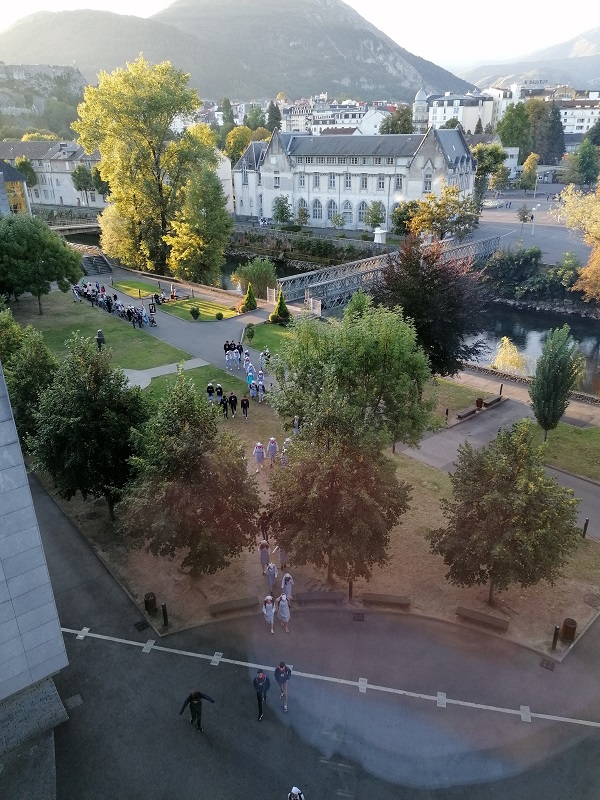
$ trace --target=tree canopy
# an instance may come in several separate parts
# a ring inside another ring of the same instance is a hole
[[[401,105],[394,113],[382,120],[379,129],[379,134],[383,135],[392,134],[408,134],[413,133],[412,108],[410,105]]]
[[[577,527],[577,502],[571,490],[562,487],[545,472],[544,450],[533,443],[532,421],[523,420],[514,424],[512,430],[502,430],[489,446],[476,451],[468,441],[460,445],[456,471],[451,477],[453,494],[451,499],[441,501],[448,527],[431,531],[428,535],[432,552],[442,556],[448,570],[445,577],[454,585],[469,586],[489,583],[488,601],[492,604],[494,590],[505,590],[514,582],[525,588],[545,579],[552,584],[561,576],[563,566],[575,549],[580,533]]]
[[[251,141],[252,133],[250,128],[244,125],[234,127],[228,134],[226,139],[225,150],[234,166],[241,157]]]
[[[271,134],[274,130],[280,128],[282,119],[280,110],[278,106],[272,101],[270,101],[267,112],[267,116],[266,127]]]
[[[24,214],[11,214],[0,218],[0,294],[13,295],[17,297],[25,292],[31,292],[38,300],[39,313],[42,313],[41,297],[50,292],[52,282],[56,282],[61,291],[66,292],[81,276],[81,255],[69,245],[44,222]]]
[[[480,334],[479,316],[488,301],[478,274],[472,270],[468,262],[455,259],[444,260],[440,245],[423,247],[416,237],[411,236],[403,244],[398,253],[390,255],[382,274],[382,280],[374,295],[375,301],[388,308],[401,307],[406,318],[414,324],[418,342],[428,356],[433,372],[440,375],[454,375],[465,362],[475,359],[484,349],[483,339],[467,344],[464,339]]]
[[[537,172],[537,168],[540,158],[538,154],[534,152],[531,152],[523,164],[523,170],[520,182],[521,188],[528,189],[533,189],[536,187],[538,178]]]
[[[214,153],[192,130],[175,133],[175,123],[178,118],[191,116],[197,109],[200,101],[196,91],[189,88],[187,75],[167,62],[152,66],[140,56],[136,61],[111,73],[101,72],[97,86],[86,86],[83,102],[78,106],[79,118],[73,125],[86,152],[101,151],[100,171],[102,179],[110,185],[111,201],[124,224],[123,235],[131,239],[126,249],[128,265],[165,274],[170,249],[165,238],[170,232],[173,220],[183,205],[185,187],[192,171],[198,169],[200,164],[215,161]],[[110,255],[123,256],[108,250]]]
[[[240,284],[242,291],[245,293],[251,282],[255,294],[258,298],[267,299],[267,288],[275,288],[277,281],[277,277],[275,267],[271,260],[264,258],[257,257],[245,264],[239,266],[231,276],[232,281]]]
[[[502,120],[497,125],[497,131],[504,147],[519,147],[519,163],[523,163],[527,156],[531,150],[531,124],[524,103],[521,102],[509,105]]]
[[[266,124],[265,116],[261,108],[255,105],[248,113],[244,122],[251,130],[255,130],[260,127],[260,128],[264,128]]]
[[[135,539],[145,543],[148,551],[157,556],[182,557],[181,567],[192,575],[211,574],[224,567],[246,547],[252,545],[255,535],[254,521],[260,502],[255,480],[248,473],[242,442],[228,434],[218,434],[217,410],[198,395],[193,383],[180,367],[174,383],[170,386],[147,423],[134,434],[137,453],[132,461],[136,475],[118,509],[123,525]]]
[[[25,176],[27,187],[31,188],[37,184],[38,179],[32,164],[26,157],[20,156],[15,159],[15,168]]]
[[[442,240],[447,235],[453,235],[461,239],[476,227],[479,217],[479,211],[474,198],[468,196],[461,196],[461,192],[457,185],[448,185],[444,183],[441,194],[427,193],[424,198],[416,201],[417,205],[411,216],[409,227],[412,234],[416,236],[427,234],[436,239]]]
[[[481,142],[471,148],[472,153],[476,161],[476,170],[474,190],[474,199],[478,207],[481,208],[484,196],[489,184],[491,176],[495,175],[501,170],[508,155],[504,149],[497,143],[486,144]]]

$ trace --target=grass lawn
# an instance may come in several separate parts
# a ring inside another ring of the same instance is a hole
[[[116,289],[135,298],[143,297],[146,295],[152,295],[158,292],[160,294],[161,289],[158,288],[158,283],[134,279],[125,280],[121,279],[112,284]],[[169,289],[168,279],[163,278],[163,282],[160,287],[167,292]]]
[[[600,428],[580,428],[560,422],[558,426],[554,431],[549,431],[546,446],[546,463],[573,473],[587,477],[593,480],[600,481]],[[543,432],[540,427],[536,426],[536,434],[537,440],[541,445],[543,438]]]
[[[481,390],[473,387],[438,378],[434,380],[426,392],[426,396],[431,396],[432,392],[436,397],[436,406],[433,412],[444,421],[446,408],[450,409],[448,417],[449,421],[453,421],[457,411],[475,405],[475,399],[481,396]]]
[[[221,419],[220,426],[241,438],[248,450],[248,462],[252,457],[252,451],[257,441],[262,441],[265,446],[271,436],[275,436],[281,449],[284,440],[289,433],[284,431],[282,422],[275,415],[265,401],[261,404],[252,400],[246,421],[242,415],[240,405],[242,395],[247,392],[247,383],[237,375],[243,375],[242,370],[235,375],[210,365],[185,371],[186,376],[192,379],[199,393],[204,397],[207,383],[211,381],[215,387],[220,382],[227,396],[233,389],[238,396],[238,411],[235,418]],[[173,384],[176,378],[175,374],[154,378],[144,393],[156,399],[164,394],[168,386]],[[265,384],[268,390],[268,377]]]
[[[282,340],[291,336],[291,332],[287,329],[279,325],[274,325],[270,323],[263,323],[255,326],[255,334],[251,342],[246,338],[244,342],[260,352],[268,347],[272,355],[277,354],[280,349]]]
[[[190,309],[195,306],[199,309],[200,313],[197,322],[208,321],[214,321],[217,312],[221,312],[224,318],[229,318],[237,316],[237,312],[229,307],[217,302],[212,301],[199,297],[195,297],[187,300],[170,301],[166,304],[161,305],[160,309],[165,312],[176,316],[187,322],[193,323],[195,322],[190,313]]]
[[[57,357],[62,358],[66,353],[65,341],[77,330],[85,337],[94,338],[98,329],[102,329],[105,335],[107,344],[113,352],[115,365],[127,369],[144,369],[189,359],[190,355],[150,335],[143,330],[135,329],[124,320],[106,313],[86,301],[74,303],[72,293],[53,292],[42,299],[43,315],[38,314],[37,299],[29,296],[20,297],[18,302],[10,304],[15,320],[24,326],[30,324],[41,331],[48,347]]]

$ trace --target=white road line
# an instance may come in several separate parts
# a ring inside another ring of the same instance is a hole
[[[442,692],[438,692],[437,695],[437,706],[440,708],[446,708],[447,702],[446,694]]]
[[[362,693],[366,693],[367,689],[368,681],[366,678],[359,678],[358,682],[359,692]]]
[[[209,663],[213,666],[218,666],[223,656],[223,652],[215,652],[213,657]]]
[[[438,692],[435,696],[390,687],[368,684],[370,690],[421,700],[435,702],[440,708],[449,705],[516,716],[526,723],[535,719],[572,724],[600,729],[600,722],[541,713],[531,712],[529,706],[521,706],[517,709],[506,708],[449,698],[444,693]],[[144,643],[90,632],[89,628],[78,630],[61,628],[63,633],[75,635],[76,639],[92,638],[137,647],[145,652],[150,642]],[[366,678],[355,681],[324,675],[295,671],[293,676],[312,680],[338,684],[355,688],[366,687]],[[152,645],[151,650],[169,654],[201,659],[212,662],[217,654],[211,655]],[[220,658],[219,663],[254,669],[269,670],[274,666],[224,658]],[[444,698],[445,706],[440,706],[440,697]]]
[[[155,643],[155,640],[148,640],[144,647],[142,649],[142,653],[149,653],[152,649]]]

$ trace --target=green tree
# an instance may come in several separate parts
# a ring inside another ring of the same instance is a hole
[[[233,222],[227,210],[227,200],[220,180],[215,171],[205,166],[191,177],[188,184],[184,206],[172,223],[173,233],[164,237],[170,249],[168,264],[170,271],[175,275],[186,280],[211,285],[219,282],[222,268],[225,263],[224,253],[233,231]]]
[[[95,344],[76,333],[67,344],[67,355],[57,368],[51,385],[41,394],[38,409],[34,414],[36,431],[28,442],[36,468],[49,473],[61,497],[69,501],[78,491],[85,497],[105,497],[110,518],[114,520],[114,508],[131,476],[130,460],[131,454],[130,431],[145,420],[145,407],[139,388],[128,388],[128,381],[123,371],[111,366],[111,351],[106,348],[98,350]]]
[[[494,133],[494,127],[492,123],[488,122],[485,127],[484,129],[484,133],[489,135]]]
[[[198,169],[200,163],[214,163],[215,154],[189,129],[180,134],[173,132],[176,119],[194,114],[200,102],[196,91],[188,88],[188,76],[167,62],[152,66],[141,57],[112,73],[100,72],[98,85],[85,87],[84,100],[78,107],[80,117],[73,125],[86,152],[101,151],[101,177],[110,184],[111,203],[116,207],[119,217],[126,221],[125,235],[133,237],[127,250],[136,256],[126,264],[163,274],[166,270],[170,250],[164,237],[171,232],[172,222],[184,203],[186,185],[192,172]]]
[[[544,431],[544,441],[546,441],[548,431],[556,428],[569,403],[569,394],[576,386],[580,379],[585,366],[584,356],[577,351],[577,345],[571,337],[569,326],[565,324],[561,329],[554,329],[549,331],[541,354],[537,362],[535,374],[529,389],[532,407],[537,421]]]
[[[287,323],[290,318],[290,313],[287,307],[283,293],[283,292],[280,288],[274,311],[270,316],[269,319],[272,323]]]
[[[385,209],[383,205],[380,201],[375,200],[369,203],[365,211],[364,220],[365,224],[373,229],[380,226],[385,221]]]
[[[226,137],[225,152],[231,160],[233,166],[242,156],[251,140],[252,130],[246,126],[235,126]]]
[[[307,225],[309,221],[309,212],[307,206],[299,206],[297,212],[296,217],[296,221],[298,225],[303,226]]]
[[[279,130],[281,126],[282,117],[281,116],[281,112],[278,106],[272,101],[268,105],[266,128],[272,133],[275,129]]]
[[[442,556],[448,570],[446,577],[453,585],[464,586],[489,584],[488,603],[493,604],[494,590],[504,591],[514,582],[525,588],[546,579],[551,585],[561,576],[563,566],[576,548],[580,533],[577,528],[577,504],[572,491],[559,486],[555,479],[546,475],[543,448],[534,446],[531,420],[523,420],[514,424],[511,431],[502,431],[489,446],[476,451],[468,441],[460,446],[456,472],[451,477],[453,495],[450,500],[442,500],[442,506],[448,523],[446,528],[431,531],[428,536],[432,553]]]
[[[520,181],[521,188],[526,189],[533,189],[536,187],[538,178],[537,173],[537,168],[539,161],[539,155],[532,151],[523,164],[523,170]]]
[[[542,164],[548,164],[547,156],[549,145],[550,105],[543,100],[536,98],[530,98],[525,103],[525,108],[530,122],[531,138],[531,147],[533,152],[538,154]]]
[[[475,135],[479,135],[484,133],[483,128],[481,117],[479,117],[475,127],[474,132]]]
[[[579,156],[577,152],[565,154],[562,159],[560,166],[560,178],[564,183],[568,185],[572,184],[581,186],[584,182],[581,173],[579,163]]]
[[[553,102],[550,109],[548,124],[548,140],[544,163],[554,165],[559,164],[565,152],[565,148],[564,129],[562,123],[560,110],[558,106]]]
[[[11,310],[2,306],[0,309],[0,362],[4,365],[8,364],[11,358],[15,356],[22,346],[23,332],[21,326],[15,321]],[[5,296],[0,291],[0,300]],[[2,288],[0,283],[0,289]]]
[[[585,135],[585,138],[588,138],[595,147],[600,147],[600,117]]]
[[[500,165],[492,174],[489,179],[489,188],[496,190],[503,190],[509,187],[510,183],[510,169],[504,165]]]
[[[279,195],[274,199],[272,213],[273,221],[279,224],[287,224],[293,219],[293,209],[288,195]]]
[[[15,159],[15,168],[25,176],[26,180],[26,185],[30,188],[37,185],[38,179],[31,162],[25,156],[20,156]]]
[[[523,232],[523,228],[525,223],[530,222],[532,218],[532,212],[525,202],[522,206],[517,209],[517,215],[518,219],[521,223],[521,233]]]
[[[265,116],[261,108],[256,106],[249,111],[245,120],[245,124],[252,130],[255,130],[260,127],[264,128],[266,124]]]
[[[584,139],[577,151],[579,172],[581,176],[581,183],[590,187],[598,181],[599,166],[598,155],[596,149],[588,137]]]
[[[539,273],[542,262],[542,252],[539,247],[524,248],[518,245],[514,250],[498,250],[487,260],[481,272],[484,283],[495,296],[510,299],[518,299],[520,287]]]
[[[459,119],[454,117],[449,118],[444,124],[440,125],[440,129],[455,129],[461,125]]]
[[[417,237],[411,236],[403,244],[398,253],[390,254],[374,297],[375,301],[388,308],[401,307],[405,315],[414,325],[418,342],[428,357],[433,372],[440,375],[453,375],[466,363],[475,359],[486,349],[483,340],[474,339],[480,332],[481,312],[486,308],[487,296],[478,273],[471,270],[469,263],[455,259],[444,260],[440,245],[422,247]]]
[[[423,200],[417,200],[417,206],[410,223],[410,230],[413,235],[429,234],[435,239],[442,240],[448,233],[461,238],[475,228],[478,222],[479,214],[475,200],[469,196],[462,197],[460,189],[455,185],[449,186],[444,183],[441,194],[428,193]]]
[[[345,227],[346,221],[344,215],[340,213],[336,213],[332,215],[331,221],[333,229],[341,229]]]
[[[26,449],[28,438],[36,433],[36,420],[35,416],[42,392],[51,385],[58,363],[45,343],[42,333],[28,325],[23,332],[19,349],[4,363],[6,379],[17,429],[21,441]]]
[[[407,236],[410,232],[410,226],[413,218],[419,207],[418,201],[414,200],[410,200],[401,203],[394,208],[391,214],[391,221],[393,233],[402,236]]]
[[[71,124],[77,119],[77,109],[75,105],[56,99],[50,98],[45,101],[44,115],[44,119],[49,129],[61,137],[72,138]]]
[[[235,122],[231,103],[228,97],[224,97],[221,104],[221,108],[223,115],[223,124],[228,125],[235,126]]]
[[[321,321],[308,318],[293,318],[292,335],[283,343],[274,369],[279,389],[269,400],[283,418],[306,417],[308,397],[315,393],[315,387],[333,386],[354,410],[359,424],[382,433],[389,442],[418,443],[430,419],[431,403],[423,399],[423,390],[431,376],[426,356],[418,345],[414,328],[411,323],[404,320],[401,310],[369,307],[359,316],[353,313],[324,325]]]
[[[256,257],[251,261],[239,266],[231,276],[232,282],[239,283],[242,291],[246,292],[250,283],[252,285],[255,295],[262,299],[266,299],[267,295],[267,288],[275,288],[277,280],[276,271],[273,262],[265,258]]]
[[[73,185],[76,191],[84,192],[86,200],[86,204],[89,204],[88,192],[94,189],[94,182],[91,171],[83,164],[78,164],[71,174]]]
[[[474,199],[478,207],[481,208],[483,203],[483,199],[489,183],[490,177],[498,171],[503,165],[508,155],[499,144],[495,143],[488,144],[480,143],[470,149],[476,161],[476,169],[474,191]]]
[[[247,289],[243,303],[248,311],[256,310],[257,306],[257,302],[253,290],[252,283],[248,283]]]
[[[577,281],[573,286],[573,291],[579,291],[583,292],[585,302],[600,301],[600,247],[594,247],[586,265],[579,271],[579,275]]]
[[[509,105],[502,120],[497,124],[497,131],[504,147],[519,147],[519,163],[522,164],[531,151],[531,124],[524,103],[520,102],[518,103]]]
[[[259,127],[251,133],[250,141],[266,141],[270,138],[271,134],[266,127]]]
[[[270,502],[271,524],[276,531],[279,545],[293,552],[295,564],[312,564],[319,568],[327,567],[327,577],[330,582],[336,576],[348,583],[350,599],[354,581],[359,578],[370,579],[373,567],[387,564],[391,530],[396,526],[407,509],[409,501],[409,487],[395,477],[395,464],[378,450],[364,445],[352,435],[327,442],[322,438],[306,442],[302,436],[295,442],[288,467],[273,472],[270,482]],[[330,408],[340,409],[340,398],[333,396],[329,400]]]
[[[50,230],[46,223],[23,214],[11,215],[0,218],[0,292],[17,297],[25,292],[31,292],[38,300],[39,313],[42,314],[41,297],[49,293],[53,282],[57,283],[59,289],[65,293],[81,276],[81,254],[72,248],[57,234]]]
[[[175,382],[170,386],[147,423],[133,434],[137,450],[133,463],[136,474],[119,507],[119,514],[125,529],[153,555],[181,559],[181,568],[195,576],[214,573],[230,564],[231,560],[254,542],[254,527],[251,522],[261,504],[255,482],[248,474],[243,445],[238,439],[228,434],[218,435],[217,412],[196,391],[193,383],[180,366]]]
[[[105,198],[110,194],[110,187],[107,181],[103,180],[101,174],[100,170],[98,166],[94,166],[91,172],[92,176],[93,188],[96,191]]]
[[[410,105],[401,105],[394,113],[382,120],[379,130],[380,135],[393,134],[408,134],[413,133],[412,108]]]
[[[32,131],[24,133],[21,139],[22,142],[39,141],[50,141],[54,142],[57,141],[57,134],[51,131],[47,130],[41,130],[37,131]]]

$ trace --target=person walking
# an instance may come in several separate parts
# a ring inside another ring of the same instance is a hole
[[[280,569],[285,569],[287,561],[287,554],[285,549],[280,545],[276,545],[273,551],[274,554],[277,550],[279,553]]]
[[[228,371],[232,371],[232,354],[230,350],[225,351],[225,360],[226,370]]]
[[[230,409],[232,414],[232,418],[234,419],[237,408],[237,396],[234,391],[230,391],[230,395],[228,400]]]
[[[299,435],[299,417],[295,415],[293,422],[293,431],[295,436]]]
[[[281,661],[275,669],[274,673],[275,679],[279,687],[280,693],[280,697],[284,702],[284,711],[287,712],[288,706],[288,686],[291,673],[291,669],[286,665],[284,661]]]
[[[258,520],[260,529],[262,535],[264,540],[268,541],[268,529],[271,517],[271,516],[264,508],[260,515]]]
[[[270,437],[267,447],[267,452],[269,456],[270,460],[270,467],[272,468],[275,462],[276,457],[279,449],[275,437]]]
[[[285,592],[282,592],[276,602],[277,615],[286,633],[289,633],[290,609],[288,598]]]
[[[189,704],[191,715],[190,724],[197,723],[197,730],[203,732],[201,716],[202,712],[202,699],[206,700],[213,704],[215,701],[211,697],[199,691],[194,691],[188,696],[183,705],[180,712],[181,716],[186,708]]]
[[[255,458],[256,468],[256,473],[260,472],[259,471],[259,467],[262,470],[264,466],[265,456],[265,451],[264,447],[261,442],[257,442],[253,452]]]
[[[225,418],[228,419],[228,410],[229,406],[228,399],[226,396],[222,396],[219,401],[219,405],[221,406],[222,411]]]
[[[278,571],[276,566],[273,562],[269,562],[266,573],[270,588],[272,592],[275,587],[276,582],[278,575]]]
[[[285,594],[289,602],[293,601],[292,600],[294,581],[290,573],[286,572],[283,577],[281,586],[282,590]]]
[[[223,396],[223,389],[220,383],[217,383],[215,392],[216,396],[217,404],[220,404]]]
[[[291,790],[288,794],[288,800],[306,800],[303,793],[297,786],[293,786]]]
[[[274,603],[272,595],[267,595],[264,600],[262,608],[263,614],[265,620],[270,626],[270,630],[271,634],[274,634]]]
[[[264,382],[260,381],[259,382],[257,386],[257,390],[258,402],[260,403],[264,402],[265,392]]]
[[[259,669],[256,676],[253,681],[253,685],[255,689],[257,698],[258,708],[258,721],[261,721],[263,717],[263,702],[267,703],[267,693],[270,687],[270,679],[265,675],[263,671]]]
[[[239,351],[237,347],[233,349],[233,357],[236,368],[238,370],[240,369],[241,361],[240,351]]]
[[[262,568],[262,574],[265,575],[268,566],[270,562],[270,551],[269,546],[267,541],[263,539],[259,546],[259,562]]]
[[[241,402],[241,408],[243,415],[246,420],[248,419],[248,411],[250,403],[245,393],[242,397]]]
[[[211,381],[207,385],[206,394],[207,392],[207,398],[210,405],[213,405],[214,400],[214,396],[215,390]]]

